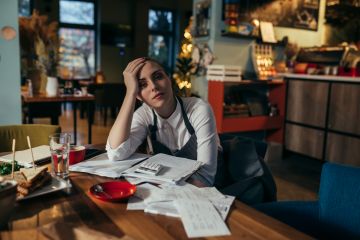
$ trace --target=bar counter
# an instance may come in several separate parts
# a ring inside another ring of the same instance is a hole
[[[360,77],[352,77],[321,75],[297,74],[288,73],[282,75],[286,83],[286,103],[285,126],[285,149],[323,161],[328,161],[348,164],[353,165],[360,165],[360,124],[357,122],[360,117]]]
[[[294,79],[301,79],[325,81],[345,82],[349,82],[360,83],[360,77],[341,76],[327,75],[316,75],[306,74],[288,73],[284,73],[286,74],[281,74],[279,75],[289,80]]]

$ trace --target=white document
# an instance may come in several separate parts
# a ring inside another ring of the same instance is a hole
[[[147,183],[152,182],[150,183],[161,185],[165,183],[164,181],[154,180],[153,179],[150,181],[147,179],[126,176],[125,179],[130,183],[134,185],[137,185],[143,183]]]
[[[147,183],[139,185],[138,185],[134,196],[129,199],[127,207],[127,210],[144,210],[146,206],[144,199],[148,198],[159,188],[151,184]]]
[[[149,204],[147,204],[144,210],[144,212],[155,214],[166,215],[166,216],[175,217],[180,217],[180,216],[175,205],[173,201],[166,201],[162,202],[156,202]]]
[[[225,223],[211,202],[205,199],[200,199],[191,201],[186,198],[181,198],[174,201],[179,213],[186,232],[189,238],[201,237],[222,236],[231,234]]]
[[[35,163],[46,159],[51,157],[50,147],[47,145],[43,145],[32,148]],[[32,166],[32,157],[30,149],[25,149],[27,150],[17,151],[15,153],[15,159],[18,163],[19,164],[26,167]],[[11,163],[13,160],[13,153],[6,155],[0,157],[0,161]]]
[[[148,155],[144,154],[135,153],[125,160],[114,161],[110,161],[106,153],[104,153],[89,159],[81,162],[70,166],[69,169],[71,171],[83,172],[107,177],[116,178],[121,176],[122,172],[130,168],[134,165],[148,157]]]
[[[152,195],[156,194],[157,190],[161,190],[160,188],[148,183],[143,183],[145,184],[138,185],[136,190],[135,195],[136,196],[144,200],[148,198],[151,198]]]
[[[137,173],[136,170],[139,166],[135,166],[123,172],[124,176],[138,177],[139,178],[148,179],[148,181],[154,180],[158,180],[166,182],[175,184],[184,179],[188,177],[201,167],[202,162],[197,161],[173,156],[164,154],[157,154],[147,159],[146,162],[159,164],[163,166],[160,172],[155,176],[147,174],[141,173]]]
[[[212,200],[213,199],[224,199],[227,197],[221,193],[214,187],[199,188],[191,184],[187,183],[183,183],[183,185],[182,186],[176,185],[163,185],[162,184],[161,189],[156,190],[156,194],[154,194],[148,198],[146,200],[147,203],[153,202],[164,201],[176,200],[177,198],[182,197],[179,193],[181,191],[186,191],[190,193],[192,194],[190,195],[196,196],[196,200],[199,197],[206,199]]]
[[[127,210],[144,210],[146,206],[143,199],[139,198],[135,196],[133,196],[129,198],[127,206]]]
[[[145,201],[141,201],[144,206],[143,210],[146,212],[150,213],[163,215],[175,217],[180,217],[180,216],[179,212],[178,212],[173,200],[171,201],[167,201],[151,202],[145,205]],[[221,216],[221,218],[225,221],[229,212],[231,208],[231,206],[235,198],[234,196],[226,196],[226,198],[225,199],[217,200],[210,200],[210,201],[214,206]]]
[[[221,216],[224,221],[225,221],[230,210],[231,206],[235,199],[235,197],[233,196],[226,195],[225,198],[219,199],[211,199],[210,201],[214,206]]]
[[[187,183],[182,186],[174,185],[163,185],[161,189],[155,189],[149,197],[144,200],[146,206],[150,206],[154,203],[168,202],[172,202],[180,198],[184,198],[183,192],[187,193],[186,198],[190,201],[195,201],[200,198],[209,200],[214,206],[221,216],[225,221],[235,197],[231,196],[224,195],[221,193],[214,187],[199,188],[193,185]],[[156,214],[161,214],[166,215],[159,210]]]

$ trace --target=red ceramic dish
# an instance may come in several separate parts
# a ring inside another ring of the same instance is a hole
[[[136,190],[136,186],[126,181],[113,181],[111,182],[107,182],[101,183],[94,185],[90,188],[90,194],[94,197],[101,200],[106,201],[118,201],[126,199],[134,194]]]

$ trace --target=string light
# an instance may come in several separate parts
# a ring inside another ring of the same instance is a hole
[[[191,89],[191,73],[190,73],[193,68],[193,63],[192,65],[191,59],[193,48],[192,40],[193,40],[191,33],[192,21],[192,19],[190,19],[189,24],[185,30],[183,34],[184,38],[181,45],[177,60],[177,67],[175,70],[175,74],[174,72],[173,77],[176,83],[180,90],[185,91],[185,95],[189,93],[189,91],[187,91]]]

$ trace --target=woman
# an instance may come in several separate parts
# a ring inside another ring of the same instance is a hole
[[[189,182],[200,187],[209,186],[213,186],[217,165],[217,151],[220,146],[213,114],[209,104],[198,98],[183,98],[175,97],[172,87],[171,81],[161,66],[155,60],[147,58],[138,58],[129,63],[123,73],[126,87],[126,95],[116,120],[109,134],[106,149],[111,160],[120,160],[125,159],[135,152],[139,145],[147,138],[149,147],[155,153],[164,153],[187,158],[203,162],[203,166],[194,174],[190,177]],[[144,103],[141,107],[134,112],[136,99],[138,99]]]

